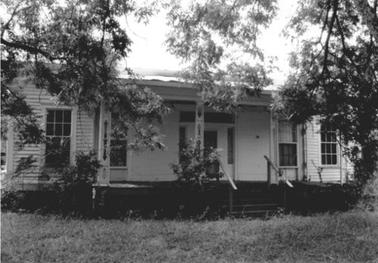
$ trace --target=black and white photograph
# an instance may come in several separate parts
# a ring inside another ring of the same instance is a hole
[[[86,262],[190,262],[378,262],[378,0],[2,0],[0,4],[1,60],[1,169],[0,179],[1,199],[1,263]]]

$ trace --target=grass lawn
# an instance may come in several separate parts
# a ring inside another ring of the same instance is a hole
[[[29,214],[3,213],[1,230],[2,262],[195,262],[350,262],[378,262],[378,213],[362,212],[354,212],[320,215],[311,217],[289,216],[267,220],[251,219],[230,219],[215,221],[196,222],[192,221],[126,220],[90,220],[68,219],[52,216],[45,216]]]

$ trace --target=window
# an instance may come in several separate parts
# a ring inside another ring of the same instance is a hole
[[[227,163],[229,164],[233,164],[234,162],[234,129],[235,128],[231,127],[227,129]]]
[[[337,165],[337,134],[336,130],[331,127],[322,124],[321,127],[321,164],[324,165]]]
[[[126,128],[122,126],[117,115],[113,113],[112,116],[111,127],[112,133],[111,131],[110,146],[110,166],[113,167],[127,167],[127,134],[125,131]]]
[[[279,143],[279,165],[282,166],[297,166],[297,132],[296,125],[288,121],[279,121],[279,129],[278,133],[279,133],[278,139]]]
[[[46,141],[45,164],[46,167],[63,167],[69,164],[70,156],[70,148],[71,126],[71,110],[47,110],[46,129]]]
[[[183,159],[183,157],[182,152],[186,145],[186,127],[184,126],[180,126],[179,129],[179,162],[181,163]]]

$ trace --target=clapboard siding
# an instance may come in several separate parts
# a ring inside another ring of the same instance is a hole
[[[333,182],[340,181],[341,177],[344,182],[346,177],[353,173],[353,168],[348,158],[344,156],[340,156],[340,147],[337,148],[338,152],[338,156],[337,165],[333,166],[325,166],[321,164],[320,149],[320,128],[319,117],[315,117],[311,122],[307,123],[306,127],[307,151],[307,165],[308,177],[310,181],[320,181],[318,170],[321,170],[321,177],[324,182]]]
[[[179,154],[178,150],[179,126],[179,111],[174,111],[165,116],[161,125],[159,125],[160,131],[163,136],[163,142],[166,147],[164,150],[156,150],[152,151],[148,150],[130,151],[128,158],[129,168],[127,180],[134,181],[171,181],[176,179],[176,177],[169,166],[173,163],[177,163]]]
[[[85,111],[81,109],[79,109],[77,117],[76,132],[76,151],[89,152],[89,151],[94,149],[94,114],[90,114]]]
[[[83,151],[87,152],[93,148],[94,124],[94,117],[82,110],[77,110],[76,107],[65,106],[57,104],[56,100],[44,90],[39,89],[29,80],[25,78],[18,78],[15,87],[17,87],[19,92],[23,94],[27,103],[32,107],[33,111],[39,118],[41,128],[45,130],[45,121],[47,109],[58,109],[63,108],[72,110],[71,142],[71,160],[74,160],[74,156],[77,151]],[[20,160],[29,156],[32,155],[36,160],[34,167],[24,172],[22,176],[26,180],[32,178],[37,179],[41,173],[41,168],[44,163],[44,156],[45,146],[36,144],[26,145],[21,148],[16,145],[19,141],[16,133],[10,133],[9,135],[13,137],[13,144],[11,147],[12,151],[10,151],[12,163],[9,173],[14,172]]]

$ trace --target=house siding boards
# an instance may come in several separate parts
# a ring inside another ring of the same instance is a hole
[[[277,134],[278,130],[277,121],[273,119],[268,107],[272,101],[270,93],[264,93],[259,97],[251,97],[246,100],[245,105],[237,114],[233,124],[231,120],[226,123],[205,123],[204,130],[217,130],[218,146],[221,150],[221,156],[226,172],[236,180],[267,182],[267,165],[264,155],[269,156],[277,165],[278,159],[278,151]],[[180,111],[195,112],[195,102],[201,100],[198,92],[184,83],[179,87],[174,83],[169,82],[145,81],[141,87],[149,87],[174,105],[172,112],[163,118],[163,123],[159,125],[160,130],[163,135],[163,142],[167,148],[163,151],[157,150],[135,151],[129,150],[127,154],[127,169],[118,173],[114,178],[118,181],[170,181],[177,180],[169,165],[178,162],[179,151],[178,147],[180,127],[185,127],[187,139],[194,138],[194,122],[180,121]],[[41,116],[41,126],[45,128],[46,109],[72,109],[71,146],[71,162],[73,162],[75,153],[79,151],[87,152],[98,147],[99,133],[99,117],[92,113],[88,113],[82,109],[58,105],[46,91],[38,89],[29,81],[21,79],[18,85],[22,86],[22,92],[37,115]],[[307,177],[312,181],[320,181],[316,167],[321,166],[320,159],[320,126],[316,117],[315,120],[306,125],[306,153],[302,155],[303,147],[300,129],[297,130],[298,154],[298,165],[295,169],[291,168],[282,168],[289,180],[301,180],[303,176],[303,162],[307,164]],[[39,182],[45,149],[45,145],[25,145],[24,149],[19,149],[13,144],[8,147],[7,157],[12,163],[8,165],[8,171],[13,172],[21,158],[33,155],[37,160],[36,166],[24,175],[24,182]],[[227,164],[227,131],[228,127],[234,127],[235,140],[234,149],[235,153],[234,164]],[[340,181],[340,161],[337,166],[329,167],[323,166],[322,175],[323,181]],[[341,170],[344,179],[346,173],[352,173],[351,164],[342,157]],[[11,133],[7,144],[17,141],[17,134]],[[211,109],[206,108],[204,112],[215,112]],[[128,138],[132,143],[132,135]],[[275,176],[271,180],[275,182]]]
[[[88,152],[92,147],[94,140],[94,134],[93,117],[81,109],[79,110],[75,107],[57,105],[52,96],[47,93],[47,91],[36,88],[34,84],[25,78],[17,78],[17,85],[21,87],[19,90],[25,97],[26,102],[31,106],[35,114],[40,118],[41,124],[41,128],[45,130],[46,122],[46,114],[48,109],[69,109],[72,111],[71,118],[71,136],[70,155],[71,163],[74,159],[74,156],[77,151],[83,151]],[[9,132],[9,136],[13,136],[13,145],[10,146],[11,150],[8,153],[13,156],[7,158],[13,162],[8,167],[10,168],[9,173],[14,172],[21,158],[32,155],[37,160],[33,167],[23,174],[23,179],[24,183],[36,183],[40,180],[41,168],[44,164],[45,145],[28,144],[21,148],[17,147],[17,133]]]
[[[318,168],[321,169],[321,176],[323,182],[340,182],[341,177],[344,183],[347,174],[353,174],[353,168],[349,160],[347,160],[347,157],[340,155],[340,146],[337,147],[338,154],[337,159],[337,165],[328,166],[321,164],[321,158],[320,149],[321,145],[320,136],[320,130],[319,117],[315,117],[311,122],[307,123],[306,127],[307,149],[307,163],[308,179],[311,181],[320,181],[318,172]]]
[[[163,151],[159,150],[151,151],[132,151],[129,155],[130,162],[127,181],[171,181],[176,179],[170,167],[170,163],[177,163],[178,159],[179,117],[179,111],[173,111],[164,118],[162,123],[159,127],[161,132],[163,135],[163,142],[167,148]]]
[[[95,149],[95,143],[94,136],[95,138],[94,123],[94,118],[95,118],[94,114],[90,114],[85,111],[86,110],[80,109],[79,108],[77,116],[76,133],[76,151],[88,152]]]

